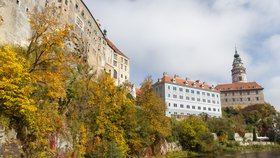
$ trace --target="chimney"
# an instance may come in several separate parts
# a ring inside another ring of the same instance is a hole
[[[105,37],[107,37],[107,30],[105,28],[103,31]]]
[[[166,71],[165,73],[164,71],[163,76],[167,76],[168,75]]]

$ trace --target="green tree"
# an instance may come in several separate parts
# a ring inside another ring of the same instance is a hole
[[[213,135],[210,133],[206,123],[199,117],[194,116],[190,116],[190,117],[182,121],[181,122],[179,128],[179,140],[183,148],[183,149],[187,150],[196,151],[205,151],[205,152],[209,151],[209,149],[213,150]]]

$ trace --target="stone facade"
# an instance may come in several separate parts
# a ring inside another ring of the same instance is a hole
[[[223,84],[217,85],[215,89],[221,92],[221,103],[223,107],[236,106],[243,106],[241,107],[247,106],[253,104],[261,104],[265,102],[264,99],[263,87],[257,83],[255,82],[247,82],[246,68],[244,67],[241,59],[239,53],[238,55],[237,50],[235,50],[234,60],[232,65],[233,67],[231,71],[232,73],[232,83],[228,84]]]
[[[28,20],[28,13],[33,11],[34,9],[41,10],[48,6],[56,6],[59,12],[59,20],[63,23],[71,24],[74,28],[75,37],[73,40],[73,45],[77,46],[79,53],[81,53],[92,69],[98,74],[105,70],[114,78],[114,71],[118,74],[115,80],[116,86],[130,79],[129,72],[129,59],[122,53],[117,53],[115,49],[108,45],[107,39],[103,31],[101,30],[100,25],[95,19],[85,4],[82,0],[0,0],[0,43],[11,43],[23,46],[27,46],[29,42],[28,41],[31,35],[31,31]],[[121,70],[122,57],[126,64],[126,71]],[[114,64],[115,58],[113,57],[117,54],[118,61],[120,65],[115,66]]]

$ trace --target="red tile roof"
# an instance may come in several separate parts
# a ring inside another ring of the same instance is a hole
[[[222,92],[225,91],[233,91],[248,90],[263,90],[263,87],[258,84],[259,83],[253,82],[239,82],[239,83],[223,84],[218,85],[214,88],[217,90]]]
[[[140,88],[136,88],[136,95],[139,95],[141,92]]]
[[[109,46],[118,54],[128,59],[130,59],[128,57],[123,54],[125,53],[123,53],[114,45],[112,41],[110,41],[107,37],[106,40]]]
[[[199,80],[196,81],[188,80],[183,79],[177,76],[176,77],[172,77],[168,75],[164,75],[160,80],[159,78],[159,81],[154,84],[156,85],[162,83],[170,83],[186,86],[195,88],[200,89],[215,91],[217,91],[213,88],[215,87],[213,87],[204,82],[203,83],[199,82]]]

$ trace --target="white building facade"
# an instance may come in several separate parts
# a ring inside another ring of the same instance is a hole
[[[208,86],[205,82],[201,83],[197,80],[197,81],[186,80],[182,79],[177,76],[171,77],[165,73],[164,73],[163,77],[157,81],[154,85],[154,89],[158,96],[160,96],[165,102],[167,106],[166,116],[171,117],[171,116],[182,117],[186,117],[192,115],[199,115],[204,113],[212,117],[222,117],[221,109],[220,94],[219,92],[215,90],[213,86]]]

